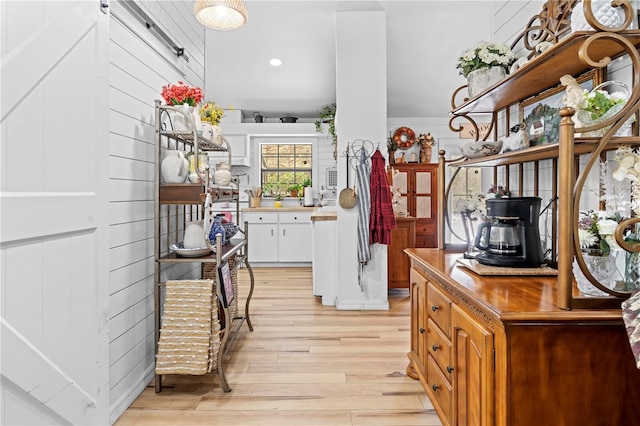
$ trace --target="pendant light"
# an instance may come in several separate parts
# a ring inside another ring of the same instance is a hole
[[[237,29],[243,26],[248,21],[248,15],[246,7],[242,0],[197,0],[194,5],[194,10],[196,17],[200,23],[208,27],[218,30],[228,31]]]

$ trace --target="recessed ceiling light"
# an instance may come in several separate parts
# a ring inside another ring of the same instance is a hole
[[[280,59],[274,58],[269,61],[269,62],[271,66],[277,67],[282,65],[282,61]]]

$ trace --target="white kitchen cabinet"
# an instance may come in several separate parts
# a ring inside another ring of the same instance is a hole
[[[249,137],[246,133],[241,133],[239,134],[226,132],[223,126],[224,136],[229,144],[231,152],[231,166],[251,166],[250,160]],[[221,161],[228,161],[227,157],[215,152],[211,152],[209,155],[211,159],[211,163],[214,165]]]
[[[243,219],[249,223],[249,233],[252,237],[252,242],[249,246],[248,254],[251,262],[278,262],[278,214],[266,212],[254,213],[243,213]]]
[[[312,257],[311,228],[311,209],[307,210],[278,212],[260,211],[243,211],[243,220],[249,221],[249,232],[252,241],[249,245],[249,257],[252,263],[311,263]]]
[[[311,262],[312,258],[311,225],[310,212],[284,212],[279,214],[278,257],[279,262]]]

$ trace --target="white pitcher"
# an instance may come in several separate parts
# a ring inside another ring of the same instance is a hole
[[[199,220],[185,223],[185,230],[183,240],[183,247],[187,249],[203,248],[206,247],[203,224],[203,220]]]
[[[165,159],[162,161],[161,168],[162,176],[164,179],[165,183],[184,183],[189,173],[189,163],[182,152],[178,150],[167,150]]]

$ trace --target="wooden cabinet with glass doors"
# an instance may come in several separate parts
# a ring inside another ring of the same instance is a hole
[[[389,171],[388,179],[393,189],[399,191],[400,197],[396,211],[402,211],[407,212],[408,216],[416,218],[415,229],[415,247],[438,247],[438,221],[437,216],[438,194],[437,190],[438,178],[438,164],[394,164]]]

